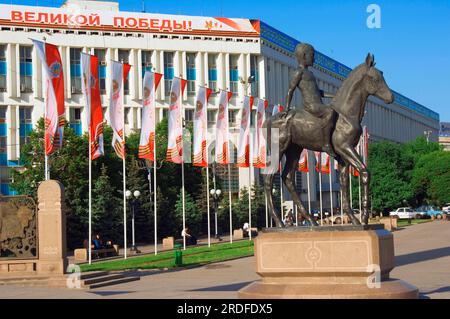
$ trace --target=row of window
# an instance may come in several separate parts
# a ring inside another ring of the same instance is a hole
[[[32,129],[32,116],[31,118],[32,111],[32,107],[21,106],[19,109],[19,116],[20,124],[19,128],[20,134],[20,146],[21,146],[29,142],[29,134]],[[6,165],[7,139],[7,131],[6,110],[6,106],[1,106],[0,109],[0,165]]]
[[[20,91],[23,93],[32,92],[32,46],[19,46],[20,70]],[[70,48],[70,65],[71,93],[76,94],[80,94],[82,90],[81,75],[81,48]],[[187,86],[186,90],[188,95],[195,95],[196,89],[196,53],[186,53],[186,70]],[[169,94],[174,75],[174,52],[164,52],[164,64],[163,68],[165,84],[165,96]],[[238,55],[229,55],[229,90],[236,95],[238,91],[239,83],[238,60]],[[98,57],[99,63],[99,83],[101,94],[106,94],[106,69],[107,65],[106,56],[106,49],[94,49],[94,54]],[[215,93],[217,90],[217,54],[208,54],[208,85]],[[6,91],[6,76],[7,72],[6,57],[6,45],[0,45],[0,92]],[[258,84],[259,82],[259,76],[257,60],[257,56],[251,55],[251,63],[250,68],[253,79],[251,86],[251,94],[255,96],[259,96]],[[152,51],[142,51],[141,54],[142,77],[145,71],[152,69],[151,55]],[[118,49],[118,60],[124,63],[129,63],[129,58],[130,50]],[[124,91],[125,95],[129,95],[129,81],[127,78],[124,83]]]

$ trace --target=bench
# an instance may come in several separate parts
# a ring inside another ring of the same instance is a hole
[[[110,248],[94,249],[92,249],[92,258],[103,258],[111,256],[117,256],[119,253],[119,247],[118,245],[114,245]],[[88,261],[88,243],[86,239],[83,243],[84,248],[79,248],[74,250],[74,257],[75,261],[81,261],[83,262]]]

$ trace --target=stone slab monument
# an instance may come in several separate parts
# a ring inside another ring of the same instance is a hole
[[[41,183],[38,189],[38,206],[30,197],[22,196],[1,197],[0,205],[0,282],[3,277],[21,277],[25,278],[42,277],[61,277],[65,274],[68,263],[66,255],[66,221],[64,201],[64,189],[62,184],[54,180],[48,180]]]
[[[66,255],[66,219],[64,205],[64,187],[60,182],[53,180],[48,180],[41,183],[38,189],[38,210],[39,208],[38,218],[39,242],[38,246],[39,256],[39,261],[37,265],[37,274],[43,274],[62,275],[66,271],[68,263]]]

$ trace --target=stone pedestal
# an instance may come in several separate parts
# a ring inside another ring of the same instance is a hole
[[[48,180],[41,183],[38,189],[38,200],[39,204],[38,209],[38,250],[39,258],[37,264],[37,273],[40,275],[60,275],[64,274],[67,268],[66,247],[66,218],[64,208],[64,188],[60,182],[53,180]]]
[[[238,292],[239,298],[356,298],[418,298],[418,289],[400,280],[393,280],[389,278],[389,273],[394,267],[394,254],[393,235],[381,225],[370,225],[368,226],[331,226],[311,228],[307,227],[294,227],[283,229],[265,229],[255,240],[256,271],[263,279],[245,287]]]

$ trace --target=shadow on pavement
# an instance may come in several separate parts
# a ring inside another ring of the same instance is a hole
[[[90,293],[102,296],[110,296],[114,295],[125,294],[133,293],[136,291],[87,291]]]
[[[217,286],[201,288],[197,289],[189,290],[190,291],[237,291],[244,287],[253,282],[254,281],[247,281],[249,282],[244,282],[226,285]]]
[[[450,256],[450,247],[445,247],[429,250],[416,252],[395,257],[396,267],[414,263],[430,260],[446,257]]]
[[[426,295],[434,294],[435,293],[439,293],[450,292],[450,286],[445,286],[433,290],[427,291],[421,291],[420,294],[422,298],[422,295],[426,297],[426,298],[430,298]]]

